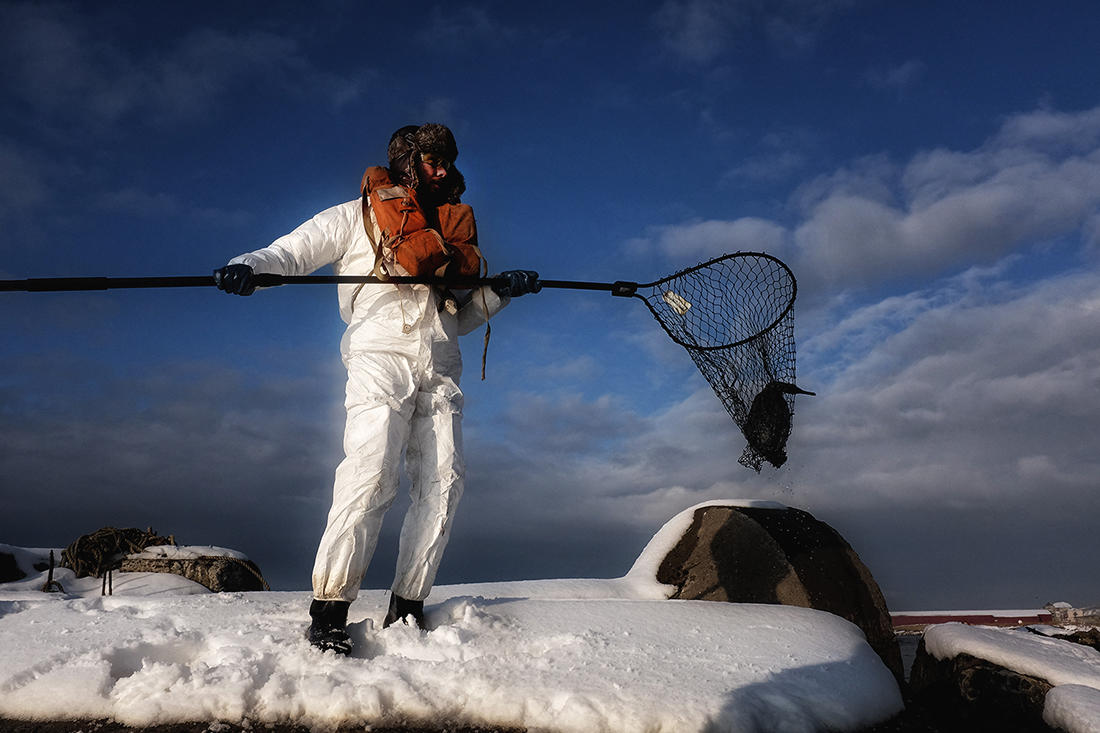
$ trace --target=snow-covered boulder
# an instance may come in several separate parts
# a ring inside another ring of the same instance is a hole
[[[120,572],[143,573],[157,572],[176,574],[200,584],[213,592],[230,592],[257,591],[269,589],[258,567],[243,554],[224,548],[209,546],[180,546],[151,546],[140,553],[132,554],[120,561],[119,568]]]
[[[1074,733],[1097,733],[1100,729],[1096,713],[1100,708],[1100,652],[1090,646],[1072,641],[1059,630],[1051,628],[998,628],[949,623],[928,628],[914,661],[910,682],[912,695],[919,704],[963,726],[971,723],[987,730],[1044,730],[1049,728]]]
[[[824,610],[847,619],[861,629],[876,652],[899,681],[904,680],[902,660],[885,600],[870,571],[836,530],[804,511],[770,501],[707,502],[682,512],[660,530],[642,554],[631,573],[653,572],[658,582],[671,586],[670,598],[679,599],[791,605]]]
[[[92,577],[101,578],[116,571],[123,573],[164,573],[177,575],[194,582],[213,592],[232,592],[269,590],[258,567],[244,555],[236,551],[214,546],[177,546],[173,536],[162,537],[151,529],[105,527],[92,533],[82,536],[68,546],[61,554],[61,565],[71,570],[77,578]],[[109,590],[112,586],[113,576],[104,583]]]

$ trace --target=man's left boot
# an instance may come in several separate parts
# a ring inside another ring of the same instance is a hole
[[[350,653],[353,643],[346,630],[347,619],[350,603],[346,601],[329,601],[313,600],[309,611],[312,621],[306,635],[310,644],[323,651],[332,651],[342,656]]]
[[[403,598],[391,592],[388,611],[383,623],[383,629],[399,621],[408,624],[407,617],[412,616],[417,628],[425,629],[423,601],[415,601]]]

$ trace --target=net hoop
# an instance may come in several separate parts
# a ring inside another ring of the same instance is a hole
[[[777,257],[763,252],[747,251],[746,250],[720,256],[649,283],[638,284],[638,288],[657,288],[662,285],[700,270],[710,268],[723,261],[749,257],[769,260],[780,267],[786,274],[790,282],[790,296],[781,312],[766,326],[746,337],[726,343],[715,345],[703,345],[683,340],[670,330],[664,322],[664,318],[650,302],[647,296],[636,293],[633,296],[642,300],[669,337],[678,344],[687,349],[697,351],[710,351],[735,347],[742,345],[759,338],[779,326],[792,311],[797,294],[797,281],[790,267]]]

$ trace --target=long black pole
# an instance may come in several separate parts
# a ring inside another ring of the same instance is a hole
[[[76,277],[34,278],[22,280],[0,280],[0,291],[50,292],[103,290],[112,289],[192,287],[216,285],[212,276],[197,276],[193,277]]]
[[[214,277],[204,276],[136,277],[77,277],[35,278],[19,280],[0,280],[0,292],[51,292],[194,287],[215,286]],[[383,280],[374,276],[353,275],[289,276],[269,274],[256,274],[253,281],[260,287],[269,287],[287,284],[418,284],[439,285],[457,289],[467,289],[500,282],[499,278],[420,278],[396,276]],[[614,295],[631,297],[639,287],[637,283],[622,281],[607,283],[539,279],[543,288],[607,291]]]

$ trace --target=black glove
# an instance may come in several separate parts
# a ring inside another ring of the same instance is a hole
[[[251,295],[257,288],[253,281],[253,270],[251,266],[243,264],[231,264],[213,271],[216,286],[225,292],[244,296]]]
[[[539,283],[537,272],[525,270],[509,270],[493,277],[503,282],[491,284],[492,289],[498,296],[514,298],[529,293],[538,293],[543,286]]]

